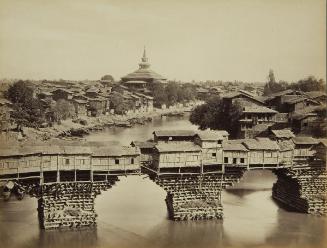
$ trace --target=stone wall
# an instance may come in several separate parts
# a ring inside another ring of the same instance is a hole
[[[245,170],[238,168],[226,168],[225,173],[223,174],[207,174],[199,175],[201,174],[171,175],[162,175],[152,178],[157,184],[167,191],[166,201],[169,217],[171,220],[189,220],[212,219],[219,219],[223,217],[223,207],[221,203],[221,190],[239,181]]]
[[[327,215],[327,171],[323,168],[308,168],[304,169],[282,169],[274,171],[278,178],[276,182],[273,187],[273,198],[277,201],[290,208],[300,212],[323,215]]]
[[[40,226],[42,229],[65,228],[91,227],[96,225],[96,220],[97,214],[95,213],[94,202],[97,195],[101,193],[101,190],[105,190],[111,187],[119,178],[115,177],[105,182],[76,182],[56,183],[41,185],[38,194],[38,213]]]

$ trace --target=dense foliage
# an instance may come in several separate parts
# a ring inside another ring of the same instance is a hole
[[[228,108],[224,105],[222,99],[217,96],[215,96],[208,99],[206,103],[196,107],[192,112],[190,116],[190,122],[193,124],[198,125],[201,130],[207,129],[209,128],[215,130],[219,130],[221,129],[226,130],[230,133],[231,137],[236,137],[238,130],[238,123],[237,121],[241,115],[241,109],[240,105],[236,102]]]
[[[157,107],[161,107],[164,103],[167,107],[173,105],[177,103],[181,103],[189,101],[194,100],[196,95],[196,91],[194,85],[190,84],[179,84],[175,82],[170,82],[166,85],[164,85],[160,83],[154,83],[152,84],[150,89],[153,95],[154,99],[154,106]]]
[[[288,89],[299,90],[306,92],[313,91],[325,91],[326,89],[326,84],[323,79],[319,79],[319,80],[312,76],[310,76],[306,78],[290,84],[284,81],[282,81],[276,82],[275,78],[274,73],[271,69],[268,76],[268,81],[265,85],[264,88],[264,95],[268,95]]]
[[[13,103],[13,112],[11,115],[11,117],[17,125],[18,130],[23,126],[38,127],[44,120],[44,110],[40,101],[33,97],[33,89],[28,86],[27,82],[20,80],[9,87],[8,91],[6,93],[6,98]]]

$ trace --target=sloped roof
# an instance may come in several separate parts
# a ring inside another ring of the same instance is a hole
[[[139,149],[135,147],[119,146],[110,146],[106,147],[100,146],[91,146],[92,154],[92,156],[97,157],[110,157],[129,156],[135,156],[140,154],[140,153]]]
[[[257,138],[255,139],[247,139],[242,143],[250,150],[278,150],[279,148],[280,147],[276,144],[278,143],[267,138]]]
[[[271,130],[272,133],[278,138],[291,138],[295,137],[294,133],[291,130],[287,129],[282,129],[280,130]]]
[[[290,140],[283,140],[285,141],[278,142],[279,150],[282,151],[286,151],[293,150],[294,148],[294,143]]]
[[[190,130],[157,130],[159,131],[155,131],[152,133],[158,137],[176,137],[181,136],[185,137],[190,136],[194,136],[196,133],[194,131]]]
[[[143,80],[146,79],[152,79],[163,80],[167,79],[165,78],[159,74],[148,68],[141,68],[133,72],[126,75],[127,76],[122,77],[122,79],[127,80],[134,80],[138,81],[137,79]]]
[[[274,110],[263,106],[246,106],[244,107],[242,112],[245,113],[276,113],[278,112]]]
[[[247,91],[243,90],[239,90],[237,91],[231,92],[224,95],[223,98],[234,98],[240,95],[246,96],[246,97],[261,103],[262,104],[263,104],[265,103],[261,100],[256,96],[255,96],[251,93]]]
[[[197,132],[197,134],[201,140],[210,141],[219,140],[223,140],[224,138],[224,136],[228,136],[229,135],[227,131],[223,130],[211,131],[213,130],[208,130],[204,131],[201,131]]]
[[[147,149],[155,148],[153,147],[157,144],[155,142],[147,141],[132,141],[131,143],[132,147],[133,145],[138,147],[142,149],[142,148]]]
[[[247,148],[242,144],[242,140],[226,140],[228,141],[224,141],[222,145],[223,146],[223,150],[226,151],[247,151]]]
[[[295,104],[299,102],[305,101],[309,101],[314,103],[319,104],[319,103],[305,96],[295,96],[292,98],[287,99],[286,98],[285,103],[291,104]]]
[[[319,144],[323,144],[326,148],[327,146],[327,139],[318,139]]]
[[[293,143],[297,145],[300,144],[300,145],[302,144],[307,145],[305,144],[311,145],[319,143],[317,142],[319,141],[311,137],[301,136],[298,137],[296,137],[292,138]]]
[[[192,142],[171,142],[167,143],[161,143],[156,145],[155,148],[160,152],[192,152],[201,151],[201,147],[197,145]]]
[[[309,91],[311,92],[306,92],[306,96],[307,95],[311,98],[313,99],[318,97],[325,96],[327,95],[326,92],[320,91]]]
[[[145,84],[148,82],[141,80],[131,80],[124,82],[124,84]]]
[[[317,113],[304,113],[302,114],[296,113],[291,117],[296,120],[301,120],[307,118],[307,117],[318,116]]]

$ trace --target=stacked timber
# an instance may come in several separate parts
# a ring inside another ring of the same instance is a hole
[[[190,220],[213,219],[221,219],[223,216],[223,208],[221,202],[221,190],[239,181],[240,177],[242,177],[244,170],[239,168],[227,170],[224,174],[215,174],[181,175],[161,175],[153,179],[156,183],[167,191],[166,201],[169,217],[171,220]]]
[[[79,182],[55,183],[40,186],[41,188],[40,197],[38,200],[38,212],[40,227],[44,229],[63,228],[91,227],[96,225],[96,216],[94,205],[95,197],[102,192],[100,190],[106,190],[112,186],[112,181],[106,182],[83,183]]]
[[[276,182],[273,187],[273,198],[292,209],[294,209],[300,212],[323,215],[327,215],[327,172],[323,168],[319,169],[306,168],[304,169],[288,169],[276,170],[275,173],[278,178]]]

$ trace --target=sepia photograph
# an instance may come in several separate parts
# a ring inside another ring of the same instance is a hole
[[[0,0],[0,247],[5,248],[327,248],[327,100],[326,77],[326,0],[38,0]]]

